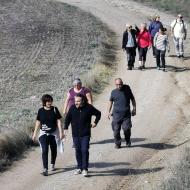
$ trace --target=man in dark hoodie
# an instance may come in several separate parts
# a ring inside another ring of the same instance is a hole
[[[128,65],[128,70],[132,70],[132,68],[134,68],[135,59],[136,55],[136,49],[137,45],[136,40],[136,30],[132,28],[132,25],[130,24],[126,24],[126,31],[123,33],[122,48],[125,52],[126,50]]]
[[[101,112],[95,108],[91,105],[87,103],[87,101],[86,97],[80,94],[79,94],[75,96],[75,105],[71,106],[66,116],[65,121],[64,132],[66,136],[67,132],[67,131],[70,124],[71,122],[73,140],[75,147],[75,152],[77,163],[77,169],[74,173],[75,175],[80,174],[82,173],[84,177],[88,177],[89,154],[89,147],[91,132],[91,128],[97,127],[96,126],[99,121],[101,117]],[[96,117],[94,122],[92,124],[91,121],[92,115]]]
[[[159,33],[159,29],[163,28],[163,25],[160,21],[160,16],[158,15],[156,15],[153,19],[149,26],[149,31],[151,35],[152,43],[153,44],[154,39],[155,36],[158,31]],[[156,48],[152,44],[153,55],[155,59],[156,57]]]

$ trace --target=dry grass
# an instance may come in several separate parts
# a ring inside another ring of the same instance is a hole
[[[12,162],[13,161],[21,157],[23,152],[30,147],[31,147],[32,143],[31,136],[31,128],[27,127],[28,128],[18,129],[11,128],[4,134],[0,133],[0,171],[1,171],[5,170],[7,166],[9,166]]]
[[[176,15],[180,13],[183,14],[186,19],[189,19],[190,17],[189,6],[190,8],[190,1],[188,0],[160,0],[162,1],[158,0],[134,0],[141,3],[145,3],[147,5],[155,7],[164,11],[167,11]]]
[[[172,175],[167,181],[163,181],[163,186],[159,189],[168,190],[186,190],[190,189],[190,147],[184,149],[182,158],[179,163],[173,166],[172,167],[171,169]]]

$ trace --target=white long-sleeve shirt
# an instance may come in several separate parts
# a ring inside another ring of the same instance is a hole
[[[187,30],[187,24],[183,21],[184,22],[180,21],[182,20],[176,19],[171,23],[171,27],[173,32],[174,37],[179,38],[184,38],[186,34]]]

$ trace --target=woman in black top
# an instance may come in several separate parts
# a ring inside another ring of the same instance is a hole
[[[63,133],[61,125],[61,116],[59,110],[55,107],[52,106],[53,100],[52,96],[46,94],[42,96],[42,103],[43,107],[38,110],[38,113],[36,121],[35,128],[32,139],[35,141],[37,136],[37,132],[39,128],[40,130],[39,140],[42,151],[42,157],[43,165],[44,169],[42,174],[45,176],[49,175],[48,174],[48,152],[49,146],[50,144],[51,154],[51,169],[55,171],[55,163],[57,155],[57,149],[56,138],[58,134],[56,129],[58,128],[59,132],[59,134],[58,138],[62,139],[63,137]]]

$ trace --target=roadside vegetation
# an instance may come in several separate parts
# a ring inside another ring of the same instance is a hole
[[[190,11],[189,13],[190,1],[188,0],[134,0],[137,2],[143,3],[149,6],[153,6],[155,8],[160,9],[160,10],[169,12],[175,15],[179,14],[179,13],[183,15],[183,16],[187,19],[185,20],[190,19]]]
[[[163,190],[186,190],[190,189],[190,148],[189,146],[185,148],[182,154],[182,157],[180,161],[176,164],[172,166],[171,167],[171,175],[168,180],[164,180],[163,183],[163,184],[160,189]]]
[[[52,95],[54,99],[54,104],[61,109],[63,104],[63,99],[67,91],[72,85],[73,79],[77,76],[82,78],[83,84],[90,88],[96,94],[100,93],[108,81],[116,65],[116,53],[117,49],[116,42],[116,35],[107,26],[92,15],[77,8],[63,3],[46,1],[47,0],[17,0],[13,1],[9,0],[0,2],[0,28],[1,26],[0,39],[1,43],[0,50],[1,54],[0,59],[1,62],[0,67],[1,72],[0,81],[0,104],[1,108],[0,119],[0,171],[2,171],[14,160],[23,155],[22,153],[32,145],[31,138],[32,129],[34,125],[37,110],[41,105],[40,98],[44,93],[48,93]]]

